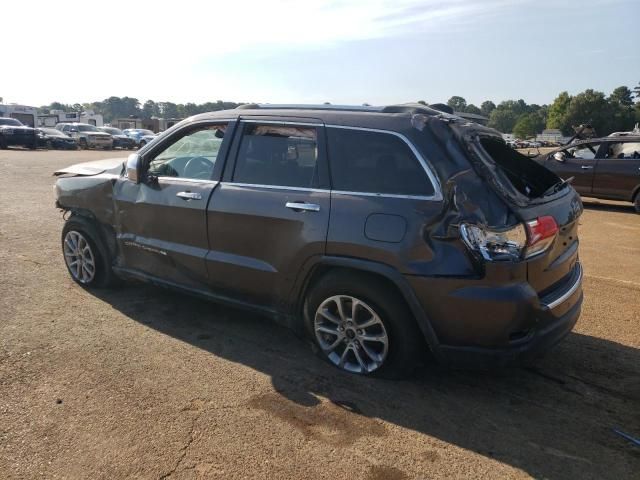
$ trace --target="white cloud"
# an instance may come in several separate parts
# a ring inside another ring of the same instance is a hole
[[[95,100],[110,95],[128,95],[140,98],[189,100],[209,94],[230,99],[249,98],[254,92],[237,91],[234,72],[222,71],[212,75],[203,74],[198,66],[216,59],[249,51],[263,52],[336,46],[343,42],[399,35],[418,30],[427,31],[476,20],[480,15],[490,13],[513,3],[499,0],[480,2],[476,0],[352,0],[297,1],[287,0],[218,2],[187,0],[164,3],[114,0],[98,2],[68,0],[62,3],[45,1],[11,2],[2,7],[3,20],[0,35],[5,39],[2,57],[3,73],[0,95],[7,101],[41,103],[57,100],[66,102]],[[7,44],[7,37],[12,37],[16,40]]]

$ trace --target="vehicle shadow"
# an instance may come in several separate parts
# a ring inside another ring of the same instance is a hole
[[[91,292],[133,320],[219,357],[239,363],[270,376],[276,394],[257,399],[249,407],[267,410],[276,421],[286,421],[295,427],[316,431],[308,425],[326,424],[349,442],[368,431],[356,426],[377,419],[424,434],[518,468],[536,478],[556,479],[573,478],[631,478],[640,471],[640,450],[611,430],[616,427],[636,436],[640,435],[640,351],[611,341],[573,333],[534,368],[519,368],[488,372],[455,371],[433,366],[424,367],[411,381],[391,381],[357,377],[339,371],[314,356],[306,344],[288,330],[261,316],[217,305],[148,285],[129,284],[126,289]],[[333,406],[321,414],[313,411],[328,404]],[[432,461],[438,461],[439,454],[435,450],[430,453]]]
[[[595,210],[615,212],[628,213],[636,214],[635,208],[631,203],[627,204],[617,203],[604,203],[595,199],[591,199],[583,198],[582,200],[584,208],[591,210]]]

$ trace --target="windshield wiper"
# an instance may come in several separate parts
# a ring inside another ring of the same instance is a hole
[[[566,185],[571,184],[571,182],[576,178],[572,176],[566,179],[561,179],[561,181],[553,185],[545,191],[542,195],[542,197],[555,193],[561,190]]]

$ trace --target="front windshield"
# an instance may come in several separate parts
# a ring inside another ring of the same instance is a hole
[[[23,126],[22,123],[15,119],[11,118],[0,118],[0,125],[19,126]]]
[[[78,125],[77,128],[79,132],[97,132],[99,131],[95,126],[91,125]]]

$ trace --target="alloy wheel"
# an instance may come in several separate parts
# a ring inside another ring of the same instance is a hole
[[[65,261],[72,276],[81,283],[88,284],[94,279],[96,271],[95,261],[95,257],[90,245],[87,240],[80,232],[72,230],[65,235],[63,246]]]
[[[317,342],[325,355],[333,364],[344,370],[354,373],[370,373],[380,368],[386,359],[388,353],[389,339],[384,325],[380,317],[370,305],[360,299],[347,295],[337,295],[326,299],[320,305],[315,313],[314,326],[314,331]]]

